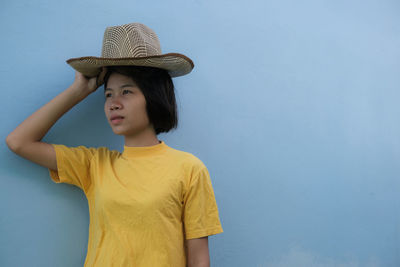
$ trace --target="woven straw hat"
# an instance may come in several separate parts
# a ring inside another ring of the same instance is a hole
[[[154,31],[148,27],[140,23],[132,23],[123,25],[107,27],[104,34],[101,57],[94,57],[92,56],[67,59],[67,62],[71,67],[88,77],[92,77],[96,76],[101,72],[101,68],[105,66],[144,66],[155,67],[167,70],[171,77],[175,77],[184,75],[190,73],[194,66],[193,61],[184,55],[177,53],[172,53],[162,54],[159,40]]]

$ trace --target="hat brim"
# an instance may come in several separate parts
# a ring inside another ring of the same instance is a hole
[[[66,61],[71,67],[88,77],[96,77],[101,71],[101,67],[112,66],[144,66],[161,68],[167,70],[171,77],[176,77],[185,75],[191,72],[194,67],[193,61],[189,58],[181,54],[175,53],[169,53],[167,54],[153,56],[130,58],[111,58],[93,57],[91,56],[87,57],[71,58]]]

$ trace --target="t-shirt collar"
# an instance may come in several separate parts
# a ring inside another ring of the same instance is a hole
[[[165,152],[168,146],[166,145],[164,141],[160,140],[159,141],[160,143],[155,145],[149,146],[136,147],[132,146],[128,146],[124,145],[124,150],[122,154],[122,156],[129,158],[141,157],[148,156],[157,155],[162,153]]]

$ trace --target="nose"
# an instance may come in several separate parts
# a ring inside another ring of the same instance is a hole
[[[122,105],[121,105],[120,101],[119,101],[114,98],[111,102],[110,105],[110,110],[121,109]]]

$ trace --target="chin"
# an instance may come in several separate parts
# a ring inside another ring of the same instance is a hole
[[[127,133],[123,131],[120,130],[112,129],[114,133],[114,134],[119,135],[126,135]]]
[[[114,134],[119,135],[123,135],[123,131],[120,130],[115,128],[114,127],[110,125],[111,129],[112,130]]]

